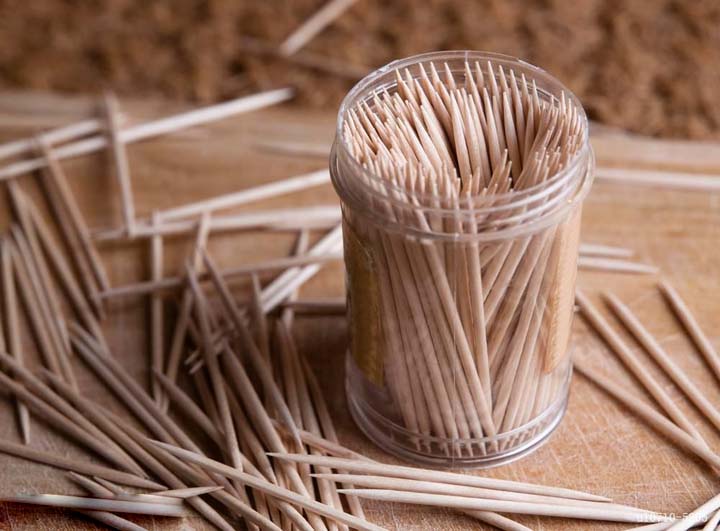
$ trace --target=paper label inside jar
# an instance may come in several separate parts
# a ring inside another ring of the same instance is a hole
[[[380,319],[380,304],[375,260],[353,227],[345,220],[343,229],[347,282],[347,302],[349,310],[349,327],[351,351],[357,365],[369,380],[379,386],[383,386],[383,355],[381,350],[382,340],[382,333]]]

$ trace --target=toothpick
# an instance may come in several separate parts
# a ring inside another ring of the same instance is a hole
[[[193,297],[191,291],[186,287],[183,292],[178,316],[173,333],[170,345],[170,349],[167,359],[167,365],[165,369],[165,373],[171,381],[175,381],[180,363],[180,358],[187,331],[193,304]],[[204,212],[201,216],[197,224],[197,230],[193,247],[190,254],[189,260],[196,270],[201,268],[201,252],[207,243],[209,232],[210,216],[208,212]],[[161,402],[161,410],[167,410],[167,400]]]
[[[21,343],[20,328],[17,298],[10,247],[12,243],[9,239],[4,238],[0,239],[0,255],[2,282],[2,291],[4,299],[3,311],[4,315],[4,321],[0,326],[0,348],[4,351],[6,347],[9,353],[19,365],[24,364],[24,354]],[[24,444],[30,444],[30,416],[26,405],[16,398],[15,402],[20,431]],[[6,334],[1,331],[4,325]]]
[[[207,212],[213,212],[236,207],[253,202],[299,191],[329,183],[330,179],[328,170],[324,169],[309,173],[257,186],[236,192],[215,197],[164,210],[158,211],[158,216],[164,221],[171,221],[195,216]]]
[[[146,477],[144,471],[109,437],[82,415],[77,412],[69,403],[15,360],[7,355],[0,353],[0,366],[6,366],[17,380],[22,382],[29,393],[33,394],[37,399],[43,401],[69,420],[74,423],[90,437],[103,447],[105,451],[114,453],[126,469],[142,477]],[[52,380],[55,388],[59,389],[59,381]],[[57,415],[52,415],[57,418]]]
[[[611,327],[585,295],[578,289],[576,293],[576,299],[582,314],[596,331],[639,381],[651,396],[658,402],[668,415],[676,424],[702,444],[706,446],[703,438],[686,416],[675,404],[664,389]]]
[[[653,515],[642,512],[627,511],[618,509],[558,506],[549,504],[541,504],[451,496],[376,489],[344,489],[340,492],[356,495],[363,498],[391,502],[454,508],[467,510],[494,511],[518,514],[529,514],[541,516],[550,516],[590,520],[625,522],[669,521],[670,518],[657,514]]]
[[[246,411],[259,435],[267,447],[275,451],[286,452],[285,447],[256,391],[244,368],[227,344],[221,360],[229,376],[235,383],[234,389],[245,406]],[[307,487],[294,467],[286,466],[284,470],[294,491],[309,499],[313,499]],[[317,527],[318,531],[327,529],[322,520],[311,514],[309,518],[311,523]]]
[[[297,454],[270,453],[269,455],[284,461],[313,464],[365,474],[370,474],[423,481],[429,481],[514,492],[552,496],[562,498],[604,502],[611,501],[607,498],[569,489],[476,476],[402,466],[376,462],[371,462],[325,456],[312,456]]]
[[[57,154],[48,146],[40,144],[42,154],[47,164],[42,183],[60,229],[65,239],[75,263],[81,275],[80,280],[83,284],[86,293],[97,314],[102,317],[102,308],[97,297],[97,291],[109,288],[109,283],[105,270],[95,248],[92,243],[87,224],[68,184],[67,179],[58,161]]]
[[[180,489],[172,489],[159,491],[151,493],[157,496],[170,497],[184,499],[207,494],[219,491],[224,488],[220,486],[209,486],[207,487],[195,487]]]
[[[170,517],[185,517],[188,513],[183,508],[165,504],[156,504],[103,499],[99,498],[85,498],[81,497],[49,494],[41,494],[39,495],[17,495],[0,499],[0,501],[8,503],[17,503],[74,509],[79,509],[99,511],[106,511]]]
[[[285,56],[289,56],[295,54],[319,33],[347,10],[351,6],[355,3],[355,0],[329,0],[325,5],[291,34],[279,47],[280,53]]]
[[[617,509],[640,512],[651,512],[633,507],[603,502],[570,499],[564,498],[474,487],[436,482],[413,480],[383,476],[376,476],[352,474],[324,474],[313,474],[313,477],[326,479],[338,482],[354,483],[359,486],[377,489],[457,496],[461,497],[546,504],[552,504],[558,506]]]
[[[28,208],[28,212],[39,237],[40,242],[48,256],[61,282],[62,287],[83,324],[93,335],[97,340],[103,342],[103,333],[97,320],[86,298],[83,294],[72,269],[46,223],[35,208]],[[27,195],[24,200],[29,203]]]
[[[228,287],[210,256],[204,252],[204,260],[208,271],[228,313],[231,318],[245,351],[249,357],[262,383],[263,389],[275,408],[282,421],[288,428],[298,444],[301,445],[298,429],[294,422],[291,414],[274,379],[269,361],[260,350],[247,327],[245,318],[232,296]]]
[[[200,324],[201,334],[203,342],[202,346],[211,380],[215,399],[218,409],[225,439],[225,451],[229,454],[231,462],[235,468],[242,470],[242,457],[225,389],[224,380],[213,346],[211,337],[212,333],[207,302],[195,276],[194,269],[190,264],[186,264],[186,271],[190,289],[195,299],[195,312]]]
[[[127,128],[120,131],[119,140],[126,144],[208,123],[238,114],[252,111],[277,104],[289,100],[293,95],[293,90],[288,88],[263,92],[222,103],[194,110]],[[107,139],[103,134],[68,144],[55,149],[55,156],[59,160],[75,157],[98,151],[108,146]],[[10,164],[0,169],[0,181],[9,179],[44,167],[47,162],[44,158],[37,158]]]
[[[138,433],[126,424],[118,422],[116,418],[106,410],[102,409],[95,403],[79,395],[67,386],[50,375],[59,391],[91,420],[112,436],[158,477],[169,486],[176,489],[187,488],[184,484],[160,461],[137,442],[140,438],[144,440],[145,436]],[[200,498],[192,497],[186,501],[209,521],[224,531],[232,531],[233,529],[217,512]],[[163,488],[159,485],[150,489]]]
[[[463,512],[469,516],[478,520],[489,524],[498,529],[505,531],[532,531],[531,529],[510,519],[499,514],[486,511],[472,511],[464,510]]]
[[[636,339],[674,382],[713,425],[720,431],[720,413],[679,366],[675,364],[671,357],[626,305],[621,302],[619,298],[612,294],[608,293],[604,296],[609,305],[618,317]]]
[[[162,488],[162,485],[150,480],[131,474],[102,466],[89,463],[85,460],[70,459],[22,445],[0,440],[0,452],[53,467],[91,476],[98,476],[122,484],[134,487],[157,490]]]
[[[125,519],[111,513],[104,511],[94,511],[80,510],[79,513],[99,522],[121,531],[147,531],[146,529]],[[69,474],[72,479],[95,497],[105,497],[113,494],[108,489],[84,476],[70,472]]]
[[[691,173],[636,169],[597,167],[595,173],[595,178],[619,184],[659,187],[661,188],[711,192],[720,190],[720,181],[717,176],[713,174]]]
[[[122,469],[143,476],[143,471],[138,466],[102,443],[82,429],[75,423],[70,421],[51,406],[38,398],[23,386],[15,382],[0,371],[0,382],[3,388],[25,403],[29,410],[54,428],[69,436],[116,466]]]
[[[703,331],[687,305],[676,290],[666,279],[659,283],[658,287],[668,302],[675,314],[682,324],[686,331],[708,363],[716,376],[720,381],[720,356],[708,338]]]
[[[25,305],[28,316],[36,337],[45,364],[53,373],[64,376],[58,358],[57,351],[53,348],[47,327],[47,323],[42,311],[38,297],[36,284],[32,282],[27,258],[29,252],[23,234],[16,227],[13,231],[14,243],[10,250],[13,261],[13,268],[21,297]]]
[[[284,208],[249,212],[230,215],[217,215],[212,218],[210,224],[210,232],[221,232],[251,230],[295,231],[299,229],[328,229],[334,226],[340,221],[341,211],[339,207],[318,205],[310,207]],[[134,228],[134,238],[152,238],[156,236],[172,236],[185,235],[196,230],[197,223],[193,220],[162,221],[156,212],[156,223],[151,217],[150,221],[139,221]],[[124,229],[108,229],[94,232],[93,239],[98,242],[117,241],[127,237]]]
[[[214,441],[219,444],[222,444],[223,436],[221,431],[217,427],[189,396],[173,382],[160,371],[154,371],[154,376],[167,394],[169,395],[171,403],[177,404],[182,411],[189,417]]]
[[[594,243],[581,243],[579,249],[580,254],[583,255],[598,256],[612,258],[630,258],[636,253],[631,249],[627,248]]]
[[[694,454],[715,469],[720,469],[720,458],[704,445],[668,420],[662,415],[658,413],[651,407],[642,402],[639,398],[627,392],[620,386],[616,384],[608,377],[600,375],[597,370],[591,368],[582,361],[576,358],[573,362],[575,367],[579,372],[624,405],[635,414],[643,419],[651,427],[658,431],[679,446]]]
[[[274,259],[252,264],[225,269],[220,271],[220,275],[227,280],[240,276],[248,276],[256,274],[299,266],[342,260],[342,254],[337,251],[313,255],[309,254],[300,256]],[[111,298],[143,295],[157,291],[173,289],[182,286],[184,282],[184,277],[166,277],[159,281],[144,282],[111,288],[101,294],[101,298]],[[198,281],[206,281],[210,279],[209,273],[203,272],[198,275]]]
[[[104,110],[107,123],[107,131],[112,154],[115,164],[115,172],[120,188],[123,213],[126,231],[132,239],[134,237],[135,227],[135,209],[132,188],[129,166],[125,145],[120,138],[119,112],[119,103],[116,96],[112,93],[106,93],[104,97]]]
[[[77,510],[75,511],[111,528],[121,531],[148,531],[147,529],[111,513],[103,511],[81,510]]]
[[[25,154],[34,150],[38,141],[44,142],[48,145],[54,145],[73,140],[100,131],[102,127],[100,120],[94,119],[87,119],[38,134],[36,137],[12,141],[0,145],[0,159],[3,159]]]
[[[658,268],[652,265],[616,259],[581,255],[578,259],[578,268],[582,269],[602,271],[641,274],[655,274],[659,272]]]
[[[285,501],[305,508],[314,513],[320,514],[338,522],[342,522],[353,528],[363,531],[385,531],[384,529],[361,519],[305,497],[234,469],[204,456],[153,440],[154,444],[177,456],[196,464],[204,468],[238,480],[250,487],[261,491]]]
[[[151,366],[155,375],[163,371],[165,364],[164,355],[165,351],[164,336],[164,301],[159,293],[153,292],[150,298],[151,339],[150,343],[151,359]],[[150,245],[151,265],[151,281],[156,282],[162,281],[164,261],[163,256],[163,241],[161,236],[155,234],[151,239]],[[157,381],[157,377],[151,377],[151,388],[153,397],[160,405],[163,401],[162,390]],[[153,214],[153,225],[157,225],[159,221],[156,214]]]

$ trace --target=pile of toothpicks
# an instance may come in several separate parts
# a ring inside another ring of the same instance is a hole
[[[330,183],[326,168],[141,216],[136,209],[126,145],[288,101],[293,90],[278,89],[124,128],[118,102],[111,93],[104,98],[103,115],[0,145],[0,182],[12,208],[12,221],[0,238],[0,389],[15,406],[20,443],[0,439],[0,452],[64,471],[87,495],[18,492],[2,501],[64,508],[116,530],[143,530],[132,514],[169,518],[201,517],[214,528],[321,531],[383,529],[366,518],[361,499],[450,508],[497,529],[529,530],[512,518],[515,514],[631,523],[647,530],[716,529],[720,518],[720,495],[681,519],[614,502],[606,497],[566,488],[380,463],[341,445],[323,390],[295,340],[295,315],[344,315],[344,299],[299,299],[297,291],[327,263],[342,259],[341,211],[336,204],[228,214],[224,211]],[[633,351],[581,290],[575,297],[581,313],[659,405],[662,412],[592,368],[582,356],[575,359],[575,368],[666,438],[718,471],[720,459]],[[88,224],[63,168],[63,160],[101,151],[108,153],[119,186],[124,224],[109,230],[95,231]],[[148,381],[131,377],[122,357],[103,332],[114,320],[107,301],[123,297],[145,297],[150,310]],[[293,255],[220,269],[206,244],[215,233],[279,230],[297,234]],[[720,413],[618,296],[608,293],[605,300],[619,321],[715,428],[720,430]],[[151,277],[135,284],[111,285],[97,242],[119,241],[148,246]],[[667,280],[658,285],[673,313],[719,380],[720,357],[682,297]],[[632,250],[584,242],[579,266],[623,273],[655,274],[654,266],[631,261]],[[277,53],[290,57],[353,2],[332,1],[285,42]],[[82,446],[94,460],[72,459],[33,444],[33,434],[41,424]],[[123,417],[92,399],[75,376],[82,363],[133,417]],[[164,239],[185,234],[193,246],[174,276],[165,275]],[[252,297],[237,298],[230,283],[240,277],[251,280]],[[34,201],[23,182],[38,175],[46,201]],[[165,334],[171,293],[176,303],[170,335]],[[43,366],[30,366],[27,354],[35,344]],[[21,332],[25,323],[33,331],[31,344]],[[323,233],[312,245],[311,231]],[[273,276],[263,285],[260,274]]]

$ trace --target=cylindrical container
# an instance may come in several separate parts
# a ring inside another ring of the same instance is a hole
[[[502,55],[469,51],[430,53],[394,62],[365,77],[347,96],[340,109],[330,167],[333,182],[342,202],[350,344],[347,360],[346,390],[352,415],[365,434],[387,451],[414,461],[441,466],[490,466],[508,462],[538,447],[560,422],[566,407],[572,367],[568,347],[573,307],[582,202],[592,183],[594,160],[588,140],[587,120],[578,99],[549,74],[522,61]]]

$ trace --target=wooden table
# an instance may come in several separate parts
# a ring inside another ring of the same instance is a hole
[[[720,490],[720,480],[708,467],[673,446],[577,374],[573,382],[569,409],[563,422],[544,447],[519,462],[481,473],[492,476],[582,489],[653,510],[679,513],[688,512]],[[334,114],[279,108],[232,118],[219,123],[130,146],[130,158],[138,215],[147,216],[152,210],[239,189],[325,167],[324,158],[280,155],[255,146],[263,140],[282,140],[328,144],[333,134]],[[658,265],[690,303],[705,330],[717,344],[720,338],[720,194],[663,190],[599,182],[595,184],[584,209],[583,241],[633,247],[641,260]],[[602,289],[617,293],[637,314],[713,402],[720,405],[720,388],[655,289],[655,277],[582,272],[578,284],[595,297]],[[301,318],[295,324],[302,350],[308,355],[324,385],[343,444],[378,459],[393,461],[362,436],[349,418],[343,394],[343,362],[346,345],[346,327],[343,318]],[[598,129],[592,140],[599,163],[605,165],[720,173],[720,145],[646,140]],[[92,112],[91,99],[3,93],[0,97],[1,138],[10,138],[76,120]],[[110,175],[105,154],[67,161],[64,165],[86,216],[94,228],[117,226],[121,219],[118,190]],[[104,328],[117,356],[142,381],[148,381],[147,299],[113,300]],[[445,510],[367,502],[369,519],[390,529],[455,531],[487,528],[470,519]],[[294,239],[292,234],[223,235],[211,238],[210,250],[224,266],[288,255]],[[60,471],[0,455],[0,496],[24,492],[80,493]],[[93,524],[71,513],[0,504],[0,531],[94,529]],[[147,243],[101,245],[102,254],[114,286],[148,277]],[[641,389],[579,317],[575,319],[571,347],[638,394]],[[303,288],[303,296],[343,296],[343,268],[339,263],[329,265]],[[248,207],[329,204],[337,202],[330,185]],[[85,456],[79,448],[53,433],[34,418],[32,446],[72,455]],[[631,526],[522,517],[518,519],[535,530],[622,529]],[[652,370],[715,448],[720,448],[720,439],[654,365]],[[124,104],[131,123],[170,113],[176,107],[162,102],[138,101]],[[126,413],[77,361],[80,385],[95,401]],[[19,441],[13,410],[8,400],[0,403],[0,438]],[[152,530],[206,529],[199,519],[180,521],[137,519]],[[169,258],[168,274],[176,272],[189,244],[186,238],[175,238],[166,245]],[[23,187],[31,191],[35,185],[31,177],[22,177]],[[0,214],[5,227],[8,210],[4,202]],[[32,351],[32,338],[28,335],[26,343]]]

